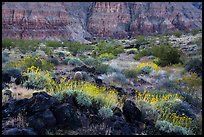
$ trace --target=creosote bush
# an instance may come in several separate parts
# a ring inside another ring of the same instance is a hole
[[[180,58],[180,54],[181,54],[179,50],[175,48],[171,47],[171,45],[167,45],[169,44],[165,45],[162,45],[150,47],[151,48],[141,50],[138,54],[135,54],[134,59],[137,60],[144,56],[148,56],[152,55],[158,58],[155,62],[158,65],[163,66],[161,67],[165,66],[179,63],[180,62],[181,62]]]

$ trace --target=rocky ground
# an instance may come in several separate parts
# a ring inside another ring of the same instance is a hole
[[[83,80],[97,85],[100,87],[104,86],[116,90],[119,97],[122,101],[123,106],[117,106],[112,110],[113,114],[107,118],[101,117],[99,114],[99,105],[94,103],[90,106],[82,106],[79,104],[77,99],[78,95],[65,96],[63,100],[60,100],[46,91],[45,88],[41,89],[28,89],[23,85],[22,72],[15,77],[13,73],[6,71],[7,63],[3,63],[3,68],[2,73],[3,77],[2,84],[2,119],[2,134],[6,135],[62,135],[135,135],[152,134],[156,135],[179,134],[191,134],[186,131],[174,131],[172,126],[171,132],[163,131],[158,125],[157,117],[154,121],[146,115],[151,109],[144,110],[145,106],[141,107],[139,104],[139,99],[135,101],[135,96],[140,93],[145,96],[144,91],[153,92],[165,90],[173,95],[175,93],[182,95],[183,90],[178,86],[184,86],[181,84],[176,87],[175,82],[182,79],[182,78],[190,73],[185,71],[184,66],[180,64],[163,67],[159,70],[154,70],[149,73],[140,73],[132,77],[127,77],[124,72],[124,70],[133,70],[140,64],[153,61],[152,56],[145,56],[136,61],[134,58],[135,53],[125,51],[119,54],[113,59],[100,62],[103,64],[108,65],[111,69],[104,73],[105,68],[99,71],[96,66],[88,65],[81,57],[91,58],[93,51],[85,52],[82,54],[78,53],[74,57],[66,48],[58,47],[53,49],[53,57],[40,50],[35,51],[36,54],[42,58],[50,59],[57,58],[58,62],[53,69],[48,71],[53,72],[53,79],[61,81],[61,77],[71,81],[79,71],[83,76]],[[202,49],[202,44],[194,42],[203,36],[199,33],[193,36],[191,35],[182,35],[179,39],[172,35],[168,37],[168,42],[173,44],[173,47],[180,49],[190,58],[193,55],[198,55],[198,57],[202,57],[198,51]],[[138,44],[136,39],[132,39],[128,40],[117,40],[127,49],[137,48],[138,51],[143,49],[152,44],[148,41],[150,44]],[[3,53],[9,53],[10,60],[17,62],[22,59],[31,54],[35,54],[32,52],[28,52],[25,54],[20,53],[17,49],[3,49]],[[182,105],[187,106],[191,112],[180,111],[187,115],[196,115],[196,117],[201,116],[202,108],[196,107],[187,100],[184,100]],[[61,62],[66,58],[69,57],[81,59],[78,65],[73,65],[72,63],[64,64]],[[149,40],[153,40],[156,45],[162,44],[162,40],[157,38],[155,42],[153,35]],[[57,54],[61,51],[65,52],[65,58],[61,57]],[[202,93],[196,93],[201,101],[202,103]],[[200,130],[195,132],[192,134],[200,134]],[[9,97],[9,91],[13,96]],[[158,111],[154,107],[153,111]]]

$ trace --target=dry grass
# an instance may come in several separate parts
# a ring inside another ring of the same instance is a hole
[[[28,123],[26,123],[26,118],[22,115],[24,114],[20,113],[15,117],[13,117],[9,118],[6,122],[5,120],[5,126],[10,125],[15,126],[13,127],[23,128],[28,127]]]
[[[78,128],[77,130],[63,129],[47,130],[46,135],[110,135],[111,130],[112,129],[105,124],[106,123],[102,123],[98,125],[97,124],[93,124],[88,127],[86,127]]]
[[[33,92],[37,91],[35,90],[29,89],[19,86],[13,84],[13,87],[12,85],[10,89],[13,91],[13,97],[16,99],[28,98],[32,97]]]

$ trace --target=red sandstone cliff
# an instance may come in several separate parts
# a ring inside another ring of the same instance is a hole
[[[87,43],[86,38],[97,37],[109,37],[120,38],[142,34],[150,34],[168,32],[178,30],[185,30],[202,27],[202,11],[191,3],[189,2],[118,2],[81,2],[83,3],[75,2],[5,2],[2,7],[2,37],[29,39],[61,39],[77,41]]]

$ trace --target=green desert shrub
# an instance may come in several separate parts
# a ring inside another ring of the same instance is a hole
[[[5,52],[2,52],[2,63],[6,63],[9,62],[10,58],[9,60],[9,54]]]
[[[193,29],[191,32],[193,36],[194,36],[200,32],[200,29]]]
[[[90,57],[86,58],[84,58],[83,61],[86,65],[93,65],[98,63],[98,60],[94,58]]]
[[[113,116],[113,112],[111,108],[107,107],[108,108],[105,107],[101,107],[103,108],[99,109],[98,114],[103,118],[108,118],[112,116]]]
[[[179,63],[180,61],[180,51],[178,49],[174,48],[169,45],[162,45],[158,46],[154,46],[152,49],[152,55],[159,58],[158,65],[163,66],[165,66]]]
[[[194,59],[191,59],[187,62],[186,62],[184,67],[186,71],[193,72],[197,73],[199,76],[202,76],[202,60],[201,60],[197,58],[192,58]]]
[[[3,38],[2,43],[3,48],[15,48],[15,47],[19,48],[22,53],[26,53],[28,51],[35,51],[37,49],[40,42],[39,40],[31,40],[15,39],[4,39]]]
[[[178,31],[174,32],[173,31],[173,35],[179,38],[182,34],[182,32]]]
[[[54,93],[53,96],[54,97],[58,100],[61,101],[65,100],[64,99],[64,93],[62,92],[56,92],[58,93]]]
[[[81,92],[77,93],[76,99],[78,104],[81,106],[85,106],[88,107],[92,105],[92,103],[91,98],[87,95]]]
[[[9,74],[9,75],[14,77],[15,78],[16,78],[22,74],[22,70],[18,68],[8,68],[4,70],[5,72]]]
[[[51,58],[50,58],[47,60],[56,66],[59,65],[59,62],[57,58],[55,57]]]
[[[24,57],[22,60],[15,62],[10,62],[7,64],[6,64],[5,68],[13,67],[16,68],[21,68],[23,71],[32,66],[34,66],[38,67],[43,70],[52,70],[54,67],[54,65],[49,61],[47,59],[41,58],[38,56],[26,56],[28,57]]]
[[[101,61],[108,61],[114,59],[116,57],[111,53],[104,53],[100,55],[99,55],[98,59]]]
[[[100,54],[108,53],[112,53],[115,57],[116,56],[119,54],[124,52],[124,47],[120,45],[118,45],[118,44],[111,41],[109,42],[104,41],[100,41],[97,45],[96,48],[96,52]]]
[[[65,45],[72,54],[75,55],[78,53],[83,53],[85,51],[94,49],[93,48],[93,46],[91,45],[86,44],[82,44],[78,42],[71,42],[67,41],[69,42],[64,42]]]
[[[129,48],[131,49],[127,49],[124,51],[128,54],[137,54],[139,52],[137,48]]]
[[[84,64],[83,63],[80,59],[76,58],[70,58],[68,62],[68,64],[75,66],[79,66]]]
[[[150,48],[141,50],[138,54],[135,54],[134,58],[135,60],[139,60],[141,57],[146,56],[150,56],[152,55],[158,58],[158,59],[153,62],[157,63],[157,65],[164,66],[180,63],[178,62],[181,62],[180,59],[180,51],[178,49],[174,48],[167,44],[168,45],[164,45],[154,46]]]
[[[2,39],[2,48],[8,48],[9,49],[14,47],[15,45],[13,40],[12,39],[4,38],[6,39]]]
[[[63,47],[66,46],[62,43],[64,42],[57,41],[46,41],[46,46],[49,47],[55,47],[55,48],[59,47]]]
[[[139,72],[135,69],[131,70],[123,70],[123,74],[124,73],[126,77],[131,78],[136,78],[138,76]]]
[[[51,56],[53,53],[51,48],[46,46],[42,46],[44,47],[40,47],[40,50],[44,51],[46,55],[47,54],[49,56]]]
[[[33,72],[25,74],[23,75],[28,77],[28,79],[27,80],[23,82],[23,86],[29,89],[43,89],[45,87],[47,80],[43,75],[39,75],[38,78],[36,73],[31,73]]]
[[[146,74],[150,74],[148,73],[152,72],[153,69],[149,66],[146,66],[140,69],[140,73]]]
[[[151,106],[152,105],[147,102],[143,101],[138,101],[137,103],[138,107],[142,113],[142,118],[144,121],[151,122],[154,124],[155,124],[159,116],[159,114],[155,108]]]
[[[158,120],[156,123],[155,127],[159,129],[161,131],[165,133],[171,134],[184,135],[193,135],[193,132],[190,130],[186,128],[179,126],[175,126],[169,122],[168,121],[164,121]]]
[[[139,60],[141,57],[148,56],[152,55],[152,53],[150,49],[144,49],[140,50],[138,53],[137,52],[133,58],[136,60]]]

